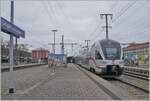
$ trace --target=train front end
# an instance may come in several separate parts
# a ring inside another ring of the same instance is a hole
[[[103,61],[105,62],[105,68],[102,69],[102,74],[104,74],[108,76],[119,76],[123,74],[123,71],[124,63],[122,59],[122,55],[123,55],[121,46],[119,42],[112,40],[106,40],[108,39],[100,41],[100,45],[103,53],[104,59]]]

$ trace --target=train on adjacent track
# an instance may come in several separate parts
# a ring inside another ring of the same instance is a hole
[[[97,41],[91,46],[91,47],[88,51],[88,49],[81,52],[80,51],[80,55],[76,56],[75,59],[75,63],[82,66],[83,67],[97,74],[101,74],[102,76],[109,77],[117,77],[123,74],[123,70],[124,64],[122,57],[123,57],[123,52],[121,46],[122,45],[118,42],[110,39],[105,39]]]

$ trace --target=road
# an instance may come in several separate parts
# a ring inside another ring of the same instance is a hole
[[[7,100],[12,100],[10,99],[17,100],[91,100],[112,100],[112,98],[107,94],[99,87],[88,77],[82,72],[72,64],[68,64],[68,66],[66,67],[57,67],[55,73],[53,73],[53,69],[52,68],[48,68],[48,66],[40,66],[32,68],[25,69],[14,71],[15,85],[15,93],[13,94],[8,94],[7,83],[8,85],[7,77],[8,79],[8,72],[3,72],[2,75],[2,99]]]

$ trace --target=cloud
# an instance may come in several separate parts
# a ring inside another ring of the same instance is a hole
[[[116,19],[121,13],[126,8],[134,2],[128,1],[108,1],[110,2],[104,1],[42,1],[15,1],[15,24],[26,31],[26,39],[19,39],[19,43],[25,43],[33,45],[35,47],[42,47],[49,48],[48,43],[53,42],[53,36],[52,29],[58,29],[58,32],[56,34],[56,42],[61,42],[61,35],[64,35],[65,42],[77,42],[81,43],[85,46],[84,40],[88,39],[92,40],[91,43],[97,40],[101,40],[101,39],[105,38],[105,30],[102,31],[101,25],[102,26],[105,26],[105,19],[100,19],[99,13],[113,13],[113,19]],[[150,31],[148,26],[150,25],[150,11],[149,13],[150,5],[150,1],[136,1],[136,3],[134,4],[118,18],[115,22],[111,23],[111,21],[108,17],[109,24],[112,25],[112,29],[109,30],[109,37],[115,40],[123,42],[131,42],[136,41],[138,42],[147,41],[150,36]],[[1,1],[1,15],[8,20],[10,19],[10,1]],[[9,41],[9,36],[3,33],[5,39]],[[60,50],[60,46],[57,46],[57,52],[61,51]],[[71,50],[70,46],[67,46],[69,50],[68,50],[71,54]],[[148,28],[144,28],[147,26]],[[100,26],[96,26],[99,25],[100,23]]]

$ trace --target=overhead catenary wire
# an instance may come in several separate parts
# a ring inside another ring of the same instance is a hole
[[[125,35],[131,32],[132,31],[132,32],[136,32],[136,31],[144,29],[148,27],[150,27],[150,25],[147,25],[147,23],[143,22],[141,24],[141,22],[137,24],[134,23],[127,27],[129,28],[126,28],[126,31],[123,33],[122,32],[122,29],[121,32],[120,31],[116,32],[113,33],[116,33],[122,33],[123,34],[121,35]],[[142,25],[146,25],[147,26],[140,26]],[[138,19],[140,21],[143,19]],[[128,30],[130,31],[126,32]],[[132,27],[132,30],[130,30],[131,29]],[[133,25],[134,25],[134,26],[133,27]],[[132,34],[133,33],[131,33],[131,34]]]
[[[66,21],[70,26],[68,27],[73,28],[71,21],[69,20],[70,18],[69,17],[65,12],[62,5],[61,6],[60,2],[56,2],[55,4],[55,8],[54,8],[56,12],[60,14],[59,11],[60,11],[63,16],[64,16]],[[50,3],[50,2],[49,1],[49,3]],[[51,5],[51,7],[52,7],[52,6]],[[62,26],[61,25],[61,27],[62,27]]]
[[[111,8],[107,11],[110,12],[114,9],[116,9],[114,8],[118,5],[119,1],[117,1],[110,7]],[[92,37],[90,36],[95,33],[102,23],[99,23],[96,27],[94,31],[88,36]],[[93,42],[94,38],[98,36],[103,30],[104,29],[101,29],[98,35],[97,35],[93,38],[92,39]]]
[[[132,32],[127,32],[121,35],[125,35],[123,37],[119,37],[119,40],[121,40],[124,39],[126,36],[128,36],[128,35],[134,35],[133,38],[136,39],[136,37],[137,37],[144,34],[145,31],[145,32],[149,30],[145,30],[146,29],[150,28],[150,25],[147,25],[143,27],[143,26],[141,27],[141,25],[149,24],[147,22],[145,23],[145,19],[144,22],[141,23],[142,20],[143,18],[142,19],[139,19],[137,21],[135,21],[136,23],[133,23],[133,24],[128,26],[128,28],[130,28],[130,26],[133,27],[134,24],[134,28],[132,28]],[[136,1],[131,4],[134,5],[136,3]],[[131,6],[127,8],[130,8]],[[140,21],[140,23],[138,23]],[[140,35],[139,33],[141,33]],[[138,33],[139,35],[137,35]],[[137,23],[138,23],[138,24]],[[135,31],[134,31],[135,30]],[[143,30],[144,30],[144,31]],[[126,36],[125,36],[126,35]]]
[[[56,14],[56,9],[54,10],[53,6],[50,1],[47,1],[47,3],[43,1],[41,1],[44,7],[44,8],[46,11],[49,17],[52,22],[52,26],[51,24],[52,27],[57,27],[58,28],[59,27],[59,31],[62,29],[58,26],[59,25]],[[56,8],[56,7],[55,6],[55,8]]]
[[[57,3],[57,7],[58,5],[59,9],[66,19],[64,20],[68,20],[67,21],[70,25],[71,23],[68,16],[64,11],[63,7],[62,6],[58,1]]]
[[[124,24],[128,24],[126,30],[127,32],[127,29],[132,28],[132,30],[138,29],[142,27],[140,26],[143,25],[147,24],[145,25],[149,24],[145,21],[148,19],[146,19],[140,18],[142,19],[138,19],[134,20],[134,22],[129,24],[129,22],[127,21],[122,22],[124,23],[118,23],[122,25],[122,24],[126,25]],[[143,7],[145,5],[140,5]],[[115,22],[114,24],[116,24]],[[116,28],[118,28],[117,26]],[[117,33],[119,33],[118,31]],[[117,23],[117,25],[118,25],[118,24]],[[115,31],[116,31],[116,30],[115,29]],[[122,33],[122,32],[121,31],[121,33]]]
[[[58,31],[61,32],[61,28],[60,25],[61,27],[60,23],[57,18],[56,14],[58,14],[58,9],[57,11],[56,2],[53,6],[52,3],[49,1],[47,1],[47,4],[50,6],[48,6],[51,10],[55,19],[56,26],[54,27],[56,27],[60,30]],[[58,2],[58,1],[57,0],[57,2]],[[54,6],[56,7],[53,7]]]
[[[130,37],[132,38],[130,39],[134,38],[134,41],[138,39],[141,39],[142,41],[141,36],[142,35],[144,35],[139,33],[144,33],[148,31],[149,30],[144,30],[146,31],[142,31],[134,34],[136,34],[136,36]],[[122,38],[119,39],[122,40],[126,37],[122,37]],[[124,41],[128,41],[130,38],[128,38]],[[145,38],[144,41],[146,41]],[[137,35],[138,34],[140,35]],[[138,37],[140,38],[137,38]],[[149,39],[148,38],[148,40],[149,40]],[[132,39],[132,41],[133,41],[133,40]]]
[[[53,24],[54,25],[56,26],[56,24],[54,23],[55,19],[54,21],[53,17],[49,11],[49,8],[48,10],[46,3],[45,5],[44,1],[41,1],[46,12],[49,17],[49,18]]]
[[[126,34],[131,35],[129,36],[134,35],[134,38],[138,36],[137,34],[142,35],[138,33],[143,33],[147,31],[148,31],[148,28],[150,31],[150,25],[148,26],[143,27],[145,28],[141,28],[143,29],[139,31],[139,30],[127,33]],[[126,37],[124,36],[118,38],[121,40],[125,38]],[[127,35],[125,36],[127,37],[129,37]],[[146,30],[145,31],[145,29],[146,29]],[[136,36],[135,37],[135,35],[136,35]]]
[[[118,20],[122,15],[126,13],[127,10],[131,8],[134,4],[136,4],[137,1],[133,1],[128,7],[127,5],[127,9],[126,7],[114,20],[112,20],[112,23]]]
[[[113,23],[119,19],[124,13],[136,3],[136,1],[134,1],[126,7],[123,8],[120,12],[120,13],[116,19],[112,20],[112,24]],[[98,34],[96,37],[98,37],[100,35]],[[102,35],[103,31],[103,29],[101,33]],[[95,38],[95,37],[94,36],[94,38]]]

